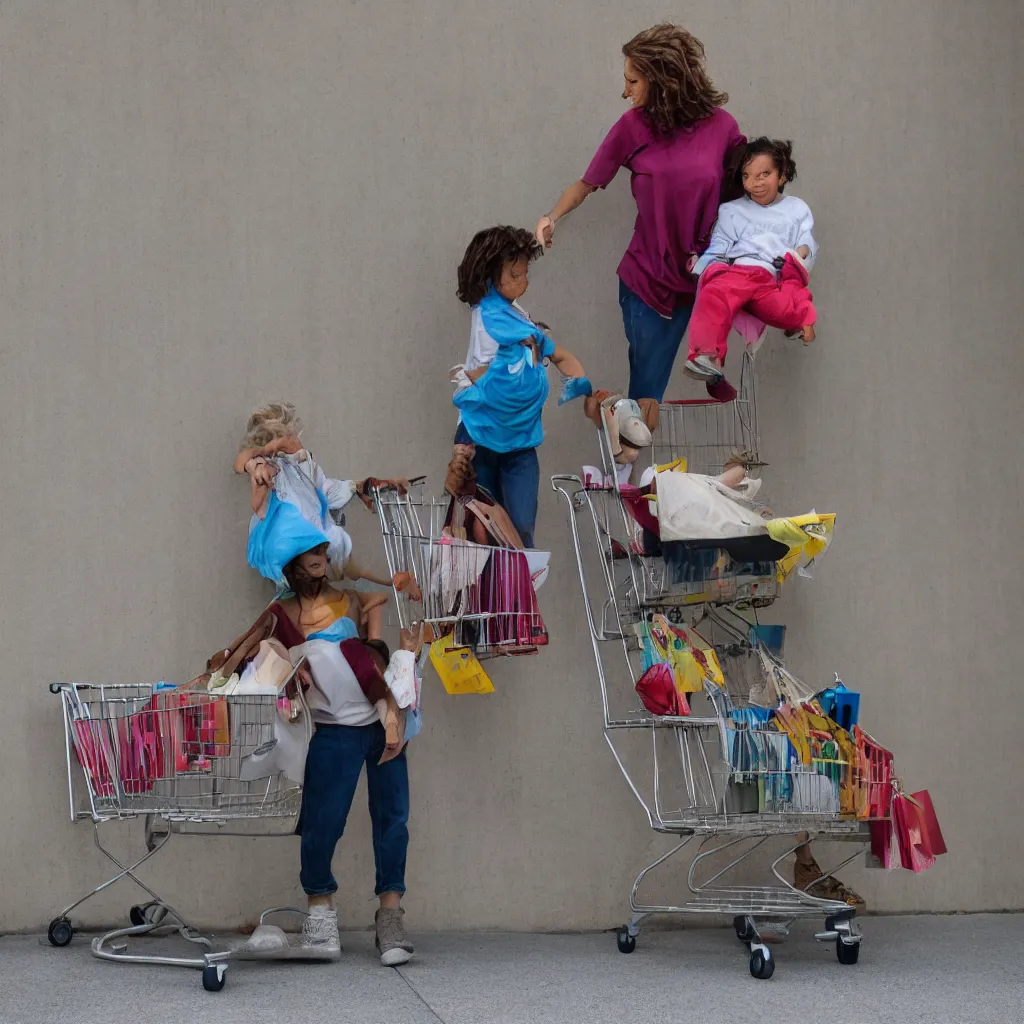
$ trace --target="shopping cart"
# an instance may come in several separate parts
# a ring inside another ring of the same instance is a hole
[[[68,946],[75,934],[69,915],[86,901],[124,878],[135,882],[150,896],[149,901],[130,907],[130,924],[92,939],[93,956],[118,963],[160,964],[201,969],[204,989],[215,992],[223,988],[228,961],[251,959],[330,959],[312,950],[288,944],[282,932],[264,923],[272,914],[305,912],[285,906],[264,911],[251,938],[222,950],[187,924],[182,914],[138,876],[138,869],[166,847],[172,835],[222,835],[266,836],[294,834],[301,803],[301,786],[268,761],[285,728],[298,746],[307,745],[312,725],[300,687],[293,698],[265,695],[218,696],[203,689],[162,688],[145,685],[53,683],[49,689],[61,698],[71,820],[92,820],[95,844],[119,871],[68,906],[49,924],[48,939],[54,946]],[[122,861],[104,845],[99,827],[108,822],[140,819],[144,820],[146,852],[135,861]],[[124,938],[174,933],[204,951],[193,957],[129,954]]]
[[[479,660],[504,655],[532,653],[547,643],[547,635],[535,594],[547,577],[549,553],[475,542],[474,536],[482,540],[482,526],[460,526],[456,502],[446,497],[439,500],[425,493],[423,484],[415,484],[404,494],[391,487],[375,488],[372,493],[379,520],[390,575],[395,581],[395,606],[398,625],[405,629],[418,620],[428,624],[438,637],[448,637],[449,650],[472,649]]]
[[[801,891],[784,877],[779,865],[804,844],[818,840],[853,844],[854,851],[824,875],[828,878],[859,855],[870,840],[869,817],[886,817],[891,783],[883,767],[852,744],[821,739],[800,751],[768,718],[767,710],[787,701],[798,706],[813,695],[763,642],[756,626],[756,610],[771,603],[779,591],[774,565],[740,565],[718,552],[696,564],[698,571],[681,581],[671,576],[631,504],[638,490],[618,482],[607,427],[598,433],[602,465],[596,474],[553,476],[552,485],[565,499],[602,699],[605,739],[654,831],[679,837],[679,843],[638,873],[630,894],[631,920],[617,932],[619,950],[632,953],[642,922],[652,914],[718,914],[732,917],[738,938],[750,945],[750,974],[763,979],[772,976],[776,963],[765,940],[801,918],[824,918],[825,925],[815,938],[834,942],[840,963],[856,963],[861,939],[853,906]],[[650,455],[656,466],[685,457],[688,470],[714,475],[740,450],[755,472],[759,464],[752,356],[745,354],[738,397],[732,403],[701,402],[663,403]],[[638,699],[635,686],[643,674],[644,636],[654,616],[664,616],[670,626],[682,626],[687,615],[694,617],[686,637],[704,651],[714,651],[722,671],[721,685],[707,680],[690,698],[689,715],[661,716],[647,712]],[[640,902],[639,890],[646,877],[686,850],[692,854],[686,877],[689,898],[677,905]],[[740,869],[749,870],[770,850],[771,884],[755,886],[722,881]]]

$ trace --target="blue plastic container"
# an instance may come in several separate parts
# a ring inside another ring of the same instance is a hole
[[[756,625],[751,627],[752,641],[756,644],[761,644],[772,654],[781,659],[783,655],[786,627],[782,625]]]

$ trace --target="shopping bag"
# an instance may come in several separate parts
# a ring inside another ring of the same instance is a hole
[[[689,716],[690,710],[686,697],[678,691],[674,674],[670,666],[665,662],[658,662],[646,669],[637,683],[635,688],[643,706],[653,714],[661,716]]]
[[[737,501],[730,491],[713,478],[697,474],[669,471],[657,475],[658,517],[661,542],[672,541],[724,539],[758,536],[767,536],[768,532],[760,515]]]
[[[898,842],[901,863],[903,867],[916,873],[924,872],[934,864],[935,858],[928,845],[927,835],[923,826],[920,806],[912,798],[901,792],[897,792],[892,799],[892,826]]]
[[[713,648],[695,629],[689,630],[682,627],[672,626],[672,630],[688,647],[698,667],[703,680],[723,689],[725,685],[724,675],[717,654]]]
[[[469,694],[484,694],[494,692],[494,687],[477,658],[469,648],[453,648],[454,635],[450,633],[430,645],[430,659],[442,682],[447,693],[452,695]]]
[[[911,794],[911,798],[918,804],[920,823],[932,854],[938,856],[946,853],[947,849],[932,802],[929,792],[925,790]]]

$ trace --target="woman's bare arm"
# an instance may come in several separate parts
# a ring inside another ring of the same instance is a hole
[[[579,207],[590,194],[595,191],[595,187],[580,179],[568,187],[559,198],[554,207],[549,213],[540,218],[535,229],[535,235],[539,243],[546,247],[551,247],[553,240],[554,223]]]

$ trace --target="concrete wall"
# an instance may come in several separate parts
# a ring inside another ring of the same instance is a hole
[[[3,704],[0,857],[5,867],[0,929],[37,928],[105,869],[85,826],[67,821],[59,712],[48,681],[183,679],[254,615],[268,595],[244,563],[246,493],[228,469],[248,408],[280,394],[300,403],[310,446],[335,474],[442,472],[454,421],[444,371],[463,354],[468,317],[454,298],[454,270],[471,232],[491,222],[531,224],[578,174],[622,108],[619,45],[637,29],[667,16],[688,19],[743,128],[795,139],[802,195],[815,210],[822,253],[814,288],[821,312],[820,341],[811,351],[773,337],[759,362],[766,476],[776,505],[838,511],[838,541],[815,581],[795,583],[783,607],[791,666],[815,681],[838,669],[863,691],[865,724],[895,747],[906,780],[932,790],[952,853],[926,876],[848,873],[880,910],[1024,907],[1019,815],[1021,558],[1018,541],[1022,357],[1019,281],[1022,15],[1013,0],[725,3],[473,2],[59,2],[7,2],[0,7],[2,401]],[[414,820],[409,869],[409,921],[418,927],[594,928],[620,922],[632,874],[665,842],[651,835],[607,751],[562,508],[542,492],[539,541],[557,552],[543,604],[553,645],[539,657],[498,666],[491,698],[446,698],[432,679],[425,732],[413,749]],[[632,208],[625,176],[559,227],[557,249],[536,268],[528,302],[606,383],[626,377],[613,271],[631,230]],[[261,904],[297,899],[297,842],[289,840],[183,842],[150,872],[156,886],[205,923],[249,920]],[[373,866],[361,803],[337,859],[346,922],[369,922]],[[578,412],[550,408],[542,471],[574,470],[591,452]],[[78,918],[91,923],[119,920],[136,896],[116,888]],[[356,508],[356,544],[380,553],[372,519]],[[140,827],[111,828],[118,850],[140,841]]]

